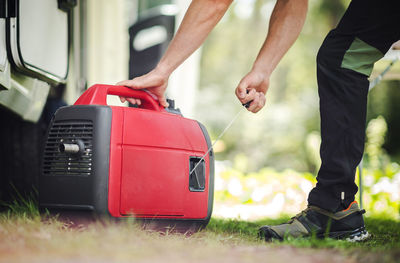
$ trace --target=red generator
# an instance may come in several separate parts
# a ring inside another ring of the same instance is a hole
[[[213,205],[214,171],[214,155],[212,151],[201,161],[201,158],[212,144],[205,127],[197,121],[185,118],[173,106],[165,109],[147,92],[130,89],[126,87],[106,85],[94,85],[81,95],[73,106],[61,107],[55,114],[48,129],[44,150],[41,176],[39,182],[39,208],[57,212],[78,211],[89,211],[96,215],[108,215],[114,218],[135,218],[147,221],[156,221],[171,224],[180,223],[186,225],[206,226],[210,219]],[[107,95],[117,95],[141,99],[140,108],[129,107],[108,106],[106,101]],[[201,162],[191,174],[190,172],[200,160]]]

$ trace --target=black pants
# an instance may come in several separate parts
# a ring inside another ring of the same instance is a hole
[[[373,64],[385,54],[394,42],[400,39],[400,0],[353,0],[336,28],[329,32],[320,49],[317,56],[317,68],[318,88],[320,99],[321,133],[322,140],[320,152],[322,163],[317,178],[317,185],[309,194],[308,201],[310,205],[314,205],[333,212],[346,208],[352,202],[358,189],[355,183],[355,176],[356,168],[361,160],[364,149],[367,98],[369,85],[368,78],[372,70]]]

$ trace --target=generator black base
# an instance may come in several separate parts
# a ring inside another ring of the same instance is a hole
[[[205,228],[210,221],[186,219],[162,219],[156,218],[152,219],[148,218],[145,219],[141,218],[125,217],[124,218],[105,215],[99,215],[98,213],[81,210],[71,210],[57,209],[45,210],[41,209],[41,215],[46,219],[54,218],[66,224],[67,227],[73,228],[92,225],[100,223],[104,225],[111,224],[132,224],[137,225],[140,229],[145,230],[154,231],[162,233],[169,233],[192,234]]]

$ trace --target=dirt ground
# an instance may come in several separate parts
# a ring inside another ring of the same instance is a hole
[[[43,251],[39,252],[29,251],[2,251],[0,258],[0,262],[15,262],[70,263],[96,262],[100,263],[107,262],[178,262],[227,262],[231,263],[240,262],[295,262],[299,263],[326,262],[364,262],[396,262],[394,257],[388,258],[381,254],[345,253],[336,250],[324,249],[312,249],[296,248],[288,246],[275,247],[263,246],[232,246],[228,245],[217,249],[211,249],[196,247],[173,249],[169,248],[168,250],[155,246],[152,248],[146,248],[147,252],[140,251],[136,248],[132,248],[132,250],[121,255],[112,252],[107,256],[97,256],[90,253],[85,256],[85,252],[64,254],[58,254],[57,251]]]
[[[225,262],[229,263],[242,262],[294,262],[298,263],[307,262],[396,262],[400,257],[400,251],[387,254],[382,252],[370,252],[359,249],[346,250],[342,249],[328,249],[300,248],[281,244],[267,244],[261,241],[243,239],[237,235],[227,235],[204,231],[188,236],[180,234],[162,234],[154,232],[144,231],[134,226],[122,224],[95,225],[70,228],[58,222],[43,222],[19,220],[15,221],[8,221],[0,223],[0,262],[12,263],[17,262],[41,263],[126,262],[177,262]]]

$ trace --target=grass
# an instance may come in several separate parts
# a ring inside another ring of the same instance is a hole
[[[321,250],[326,249],[337,251],[354,258],[361,262],[399,262],[400,254],[400,222],[396,220],[384,218],[378,216],[374,217],[369,217],[365,218],[365,225],[371,236],[366,241],[354,243],[342,240],[326,239],[318,239],[314,237],[308,238],[302,238],[298,239],[289,237],[283,241],[275,241],[269,244],[276,247],[287,246],[301,248],[309,248]],[[216,219],[212,219],[207,229],[216,233],[236,235],[240,236],[244,240],[255,241],[257,235],[258,227],[262,225],[271,225],[283,223],[289,220],[289,217],[283,217],[278,219],[268,219],[252,222],[236,220]]]
[[[288,239],[282,242],[266,243],[257,239],[257,230],[260,225],[281,223],[286,221],[288,217],[272,220],[268,219],[255,222],[250,222],[238,220],[212,219],[206,229],[191,236],[169,233],[162,234],[142,230],[140,226],[131,222],[116,223],[112,222],[97,222],[86,225],[75,225],[63,223],[55,217],[51,217],[46,220],[39,214],[35,201],[29,199],[25,201],[16,201],[8,205],[8,209],[0,214],[0,262],[52,262],[56,261],[65,262],[156,262],[160,261],[175,262],[210,262],[219,261],[223,262],[264,261],[266,257],[271,262],[279,262],[296,258],[296,262],[328,261],[339,261],[352,260],[356,262],[396,262],[400,256],[400,221],[376,217],[366,218],[366,226],[372,237],[367,241],[359,243],[353,243],[329,239],[321,240],[313,238],[305,239]]]
[[[350,249],[359,248],[371,251],[383,251],[400,249],[400,222],[395,220],[376,217],[365,218],[365,225],[371,236],[370,238],[363,242],[355,243],[330,239],[305,238],[303,239],[288,238],[282,242],[274,242],[274,244],[280,245],[285,244],[300,247],[323,248],[335,248]],[[216,219],[212,219],[207,229],[216,233],[234,234],[240,236],[244,239],[250,240],[254,240],[257,235],[258,227],[262,225],[270,225],[279,224],[287,221],[290,217],[284,217],[277,219],[267,219],[254,222],[249,222],[236,220]]]

